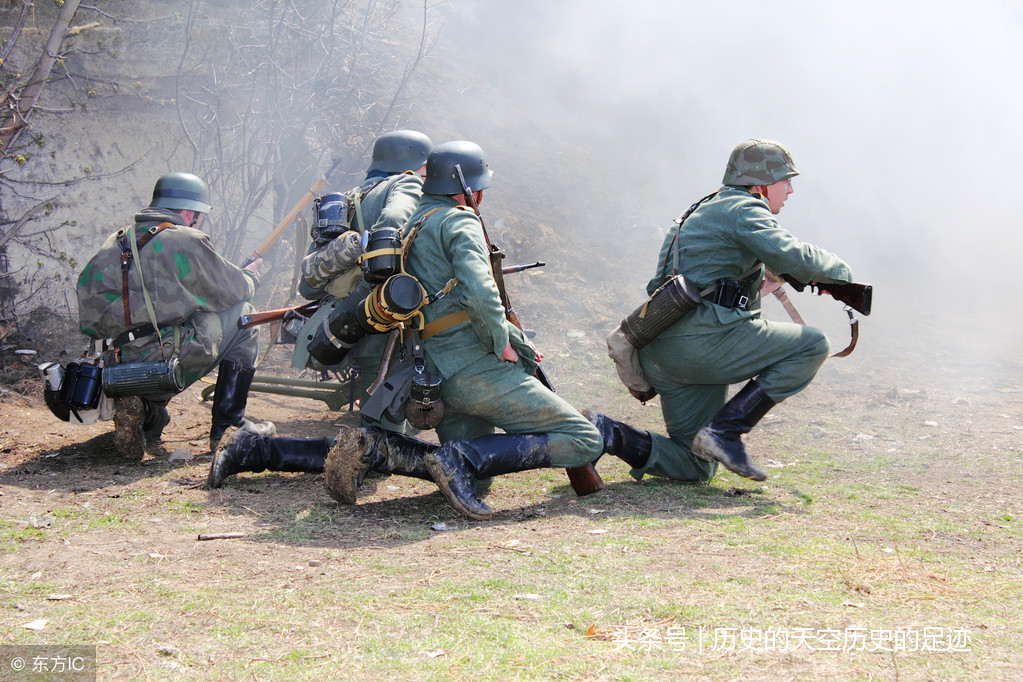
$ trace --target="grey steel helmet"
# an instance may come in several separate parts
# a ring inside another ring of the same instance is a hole
[[[483,190],[490,186],[493,173],[489,168],[484,157],[483,151],[477,144],[467,141],[452,141],[436,146],[427,159],[426,176],[423,187],[423,193],[446,195],[462,194],[463,190],[455,169],[456,165],[460,167],[467,185],[473,191]]]
[[[746,186],[761,185],[769,185],[779,181],[788,179],[799,174],[794,164],[791,154],[782,144],[773,141],[757,139],[749,139],[736,146],[730,155],[722,183],[726,185]]]
[[[209,190],[205,182],[196,175],[189,173],[171,173],[161,176],[156,182],[150,207],[197,211],[201,213],[209,213],[211,206],[209,202]]]
[[[369,170],[375,170],[391,173],[397,173],[419,169],[425,163],[433,145],[429,137],[420,132],[411,130],[400,130],[383,134],[377,138],[374,144],[372,159]]]

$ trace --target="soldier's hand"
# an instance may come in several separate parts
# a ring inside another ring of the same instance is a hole
[[[509,342],[508,344],[502,353],[500,359],[507,362],[516,363],[519,358],[518,354]]]
[[[243,269],[248,271],[258,276],[258,269],[263,262],[263,257],[258,257],[250,263],[246,265]]]

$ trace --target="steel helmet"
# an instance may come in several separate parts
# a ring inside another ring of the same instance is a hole
[[[209,191],[205,182],[196,175],[189,173],[171,173],[161,176],[156,182],[150,207],[198,211],[200,213],[209,213],[211,206],[209,202]]]
[[[722,183],[726,185],[748,186],[773,184],[779,181],[788,179],[800,173],[795,167],[790,152],[778,142],[758,139],[749,139],[736,146],[730,155]]]
[[[446,195],[462,194],[463,190],[455,169],[456,165],[460,167],[466,183],[471,191],[484,190],[490,186],[493,173],[489,168],[484,157],[483,151],[477,144],[467,141],[451,141],[437,146],[430,154],[427,160],[426,176],[423,187],[423,193]]]
[[[391,173],[398,173],[418,169],[425,163],[433,145],[429,137],[420,132],[411,130],[400,130],[383,134],[377,138],[374,144],[372,159],[369,170],[375,170]]]

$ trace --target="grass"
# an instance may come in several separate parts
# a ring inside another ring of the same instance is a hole
[[[469,522],[454,515],[428,482],[374,479],[357,507],[340,507],[324,495],[321,481],[310,475],[250,475],[214,494],[177,482],[204,478],[201,462],[81,493],[71,493],[73,474],[45,478],[39,493],[7,484],[0,524],[0,557],[5,595],[1,602],[8,643],[98,643],[101,678],[320,680],[325,679],[507,680],[812,679],[1011,679],[1023,668],[1023,575],[1017,487],[1023,469],[1007,451],[924,435],[931,408],[906,416],[913,404],[868,403],[862,414],[831,409],[809,415],[786,403],[778,421],[750,434],[750,446],[768,466],[769,481],[754,483],[723,471],[708,485],[686,485],[649,477],[636,484],[623,463],[606,456],[599,465],[608,489],[585,499],[575,498],[560,470],[520,473],[498,479],[488,500],[498,513],[490,522]],[[658,409],[636,403],[620,407],[620,414],[660,429]],[[242,532],[240,539],[199,542],[198,533]],[[33,528],[26,519],[47,514],[50,527]],[[41,632],[20,627],[39,618],[49,622]],[[589,395],[585,378],[566,390]]]

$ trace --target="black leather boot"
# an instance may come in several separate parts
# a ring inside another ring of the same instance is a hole
[[[232,426],[241,426],[247,421],[244,417],[248,394],[255,370],[253,367],[245,367],[238,363],[224,360],[220,363],[212,408],[212,417],[210,433],[210,451],[215,452],[227,429]],[[273,425],[266,421],[266,428],[261,428],[261,423],[251,422],[248,430],[264,436],[272,436],[274,431]]]
[[[226,445],[216,452],[207,479],[207,489],[220,488],[227,477],[240,472],[258,473],[266,470],[288,472],[322,472],[330,446],[328,438],[311,439],[283,437],[265,437],[240,428],[228,438]]]
[[[143,431],[146,444],[152,444],[157,442],[161,439],[163,431],[171,420],[165,401],[152,401],[144,398],[142,399],[145,410],[145,419],[143,425]]]
[[[695,456],[709,462],[717,461],[736,474],[757,481],[766,480],[767,475],[763,468],[750,458],[741,440],[741,436],[749,432],[776,403],[773,399],[766,395],[755,380],[751,380],[721,408],[710,423],[698,432],[693,442],[693,452]]]
[[[438,447],[436,443],[431,443],[406,435],[374,427],[351,428],[343,427],[330,451],[324,468],[326,489],[332,498],[344,504],[356,504],[358,489],[369,470],[387,474],[398,474],[426,480],[434,480],[421,459],[424,454]]]
[[[508,434],[495,434],[451,441],[423,455],[423,462],[449,504],[459,513],[476,520],[484,520],[493,515],[492,509],[476,495],[475,480],[521,471],[550,467],[549,437],[542,435]]]
[[[618,457],[634,468],[641,468],[648,462],[652,448],[652,442],[649,432],[635,428],[627,424],[615,420],[600,413],[589,410],[583,410],[582,414],[597,428],[602,437],[604,445],[604,452]]]

